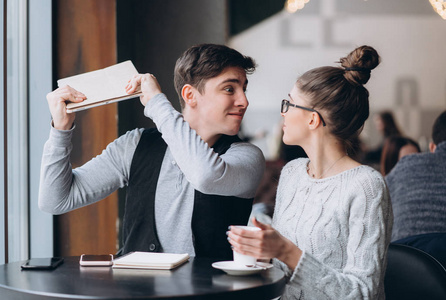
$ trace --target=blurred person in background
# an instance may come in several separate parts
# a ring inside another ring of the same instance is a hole
[[[381,160],[381,172],[383,176],[387,175],[402,157],[412,154],[421,152],[420,148],[417,142],[409,138],[400,136],[393,136],[388,138],[385,142],[382,153]]]
[[[389,189],[394,213],[394,225],[392,235],[392,242],[409,245],[420,249],[432,255],[446,266],[446,110],[435,121],[432,132],[432,141],[429,145],[430,151],[414,155],[407,155],[400,160],[385,178]]]
[[[363,163],[371,166],[378,170],[381,159],[384,144],[387,138],[394,136],[402,136],[402,132],[398,127],[392,112],[388,111],[382,111],[374,116],[373,120],[376,128],[382,138],[378,146],[373,149],[365,151],[363,158]]]

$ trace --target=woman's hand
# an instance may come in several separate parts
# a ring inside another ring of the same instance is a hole
[[[47,94],[46,96],[53,121],[53,128],[60,130],[68,130],[72,127],[75,117],[75,113],[67,113],[66,108],[66,102],[81,102],[85,100],[86,96],[82,93],[67,85],[68,86],[61,87]]]
[[[141,103],[145,106],[152,97],[162,92],[159,84],[154,75],[149,73],[145,74],[140,74],[136,75],[131,79],[128,82],[125,88],[127,93],[131,94],[137,91],[138,87],[141,87],[141,92],[144,94],[140,98]]]
[[[252,221],[254,225],[263,230],[259,231],[253,231],[245,230],[232,226],[228,233],[229,241],[235,251],[243,254],[252,256],[258,259],[267,259],[276,258],[285,263],[290,269],[294,270],[298,263],[303,252],[294,244],[289,240],[281,235],[280,233],[270,226],[262,223],[253,218]]]

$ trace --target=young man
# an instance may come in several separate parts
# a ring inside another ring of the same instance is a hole
[[[130,94],[140,85],[143,93],[141,97],[145,115],[154,121],[156,129],[135,129],[122,136],[107,146],[103,153],[80,167],[73,170],[69,161],[74,115],[66,113],[65,101],[79,102],[85,99],[84,95],[68,86],[57,89],[46,96],[53,119],[53,126],[43,152],[39,206],[43,211],[59,214],[99,201],[117,189],[127,185],[127,194],[123,228],[123,245],[118,254],[123,254],[133,251],[147,251],[177,253],[188,253],[192,256],[213,257],[231,259],[232,252],[226,241],[226,231],[229,224],[247,224],[256,189],[263,173],[265,162],[262,152],[257,147],[240,141],[237,136],[248,102],[245,93],[247,82],[246,76],[255,70],[255,61],[223,45],[206,44],[191,47],[178,59],[175,69],[175,83],[182,107],[182,115],[174,109],[161,90],[154,76],[150,74],[138,75],[131,79],[125,90]]]

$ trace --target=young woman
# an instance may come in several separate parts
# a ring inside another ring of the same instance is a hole
[[[288,145],[301,145],[309,158],[299,158],[288,163],[283,169],[280,177],[272,226],[265,225],[253,219],[253,224],[263,230],[255,232],[243,230],[232,226],[228,233],[228,239],[235,251],[262,259],[273,259],[273,264],[286,272],[289,281],[281,299],[384,299],[384,279],[387,249],[389,244],[393,220],[389,195],[384,181],[380,173],[370,167],[362,165],[350,158],[348,154],[352,142],[359,135],[369,114],[368,92],[363,85],[370,79],[370,71],[380,63],[379,54],[370,46],[361,46],[340,60],[341,67],[321,67],[308,71],[299,78],[289,94],[289,98],[282,101],[281,113],[284,119],[283,140]]]

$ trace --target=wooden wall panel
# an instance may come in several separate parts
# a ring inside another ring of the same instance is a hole
[[[57,0],[55,4],[56,48],[56,77],[61,78],[106,67],[117,63],[116,44],[116,0]],[[88,253],[94,254],[113,253],[117,252],[117,231],[116,227],[118,214],[117,201],[117,194],[116,192],[106,199],[92,205],[55,217],[55,255],[67,256]],[[76,127],[73,138],[72,162],[74,167],[81,165],[100,153],[107,145],[117,137],[117,104],[112,104],[76,113]]]

